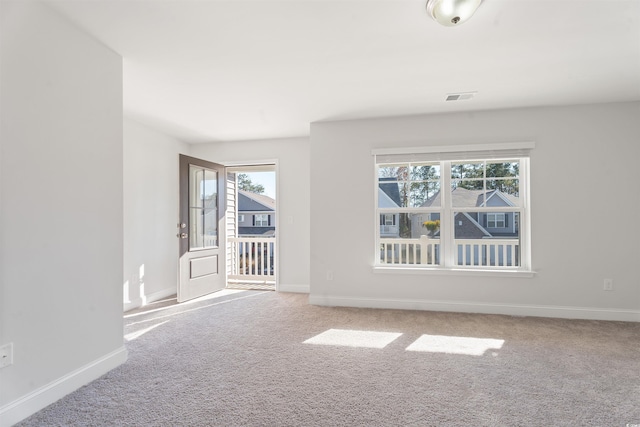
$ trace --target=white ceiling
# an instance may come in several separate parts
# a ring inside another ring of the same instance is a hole
[[[309,135],[309,124],[314,121],[505,108],[640,100],[640,0],[485,0],[471,20],[456,28],[443,27],[428,17],[423,0],[286,0],[282,1],[148,0],[51,0],[51,6],[124,57],[124,114],[190,143],[300,136]],[[478,91],[473,100],[445,102],[446,93]]]

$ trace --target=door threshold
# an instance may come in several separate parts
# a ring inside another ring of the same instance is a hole
[[[225,289],[246,290],[260,290],[275,291],[275,284],[253,283],[228,283]]]

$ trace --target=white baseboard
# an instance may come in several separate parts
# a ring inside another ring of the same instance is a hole
[[[307,295],[310,291],[310,285],[304,285],[284,284],[278,284],[277,291],[282,292],[303,293],[307,293]]]
[[[100,377],[111,370],[127,361],[127,351],[124,346],[116,350],[30,393],[0,408],[0,427],[8,427],[17,423],[92,381]]]
[[[416,300],[388,299],[324,296],[310,294],[309,303],[314,305],[371,308],[401,309],[416,310],[474,313],[559,318],[618,321],[640,322],[640,311],[623,309],[607,309],[587,307],[519,305],[442,301]]]
[[[141,307],[144,305],[163,299],[177,294],[177,289],[173,288],[169,288],[146,295],[144,299],[141,297],[131,301],[125,302],[123,306],[123,311],[126,312],[133,309]]]

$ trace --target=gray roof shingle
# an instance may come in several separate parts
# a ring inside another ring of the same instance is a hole
[[[276,203],[274,199],[265,195],[250,192],[242,190],[238,190],[238,212],[247,211],[252,212],[275,211]]]
[[[453,207],[473,207],[482,206],[484,203],[483,194],[485,194],[484,190],[471,190],[460,187],[457,187],[451,191],[452,203]],[[517,205],[517,198],[501,192],[497,190],[486,191],[486,198],[488,199],[493,195],[499,195],[513,205]],[[441,194],[439,190],[436,194],[424,202],[421,207],[441,206]]]

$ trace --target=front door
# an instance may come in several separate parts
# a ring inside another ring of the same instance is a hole
[[[180,222],[178,226],[179,250],[179,281],[177,295],[178,302],[196,298],[225,288],[225,257],[224,197],[225,179],[224,166],[180,154]]]

